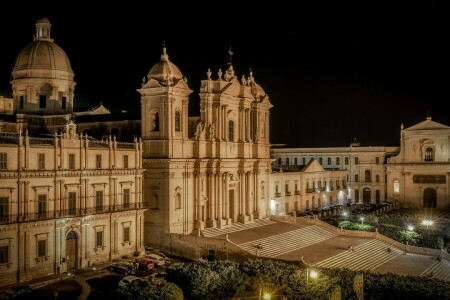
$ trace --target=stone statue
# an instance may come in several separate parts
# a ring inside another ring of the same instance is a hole
[[[204,126],[202,122],[199,122],[197,125],[196,130],[194,134],[194,140],[198,140],[200,139],[200,135],[201,135],[204,129]]]
[[[210,122],[209,129],[209,140],[211,141],[215,140],[215,125],[213,121],[211,124]]]

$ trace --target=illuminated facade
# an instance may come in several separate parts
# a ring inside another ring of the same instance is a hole
[[[200,96],[200,116],[188,117],[188,96],[192,92],[179,69],[170,61],[164,47],[160,61],[151,68],[143,85],[139,91],[141,95],[143,162],[145,170],[144,194],[148,207],[145,224],[145,242],[163,248],[169,248],[170,233],[189,234],[200,231],[207,227],[225,228],[236,222],[246,223],[258,218],[264,218],[270,216],[269,203],[269,184],[271,169],[269,134],[269,111],[272,106],[263,89],[256,82],[251,72],[247,79],[244,75],[239,81],[231,64],[231,53],[227,71],[220,70],[214,75],[208,70],[206,79],[201,81]]]
[[[72,121],[74,84],[72,70],[66,54],[50,37],[50,22],[44,18],[38,21],[33,42],[26,46],[17,57],[12,73],[13,115],[2,115],[0,138],[0,285],[29,280],[38,277],[87,266],[143,251],[143,226],[144,215],[142,191],[143,182],[142,155],[142,143],[136,139],[131,143],[123,143],[110,136],[107,140],[101,141],[77,133],[77,125]]]
[[[390,158],[386,164],[387,182],[387,192],[388,198],[403,205],[418,208],[448,208],[450,204],[450,127],[433,121],[430,116],[424,121],[408,128],[401,126],[400,137],[401,146],[398,155]]]

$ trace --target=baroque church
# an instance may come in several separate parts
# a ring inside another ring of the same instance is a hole
[[[103,105],[88,111],[74,111],[74,74],[67,56],[51,37],[51,24],[47,18],[37,20],[34,40],[18,54],[12,73],[12,97],[0,96],[0,285],[24,281],[37,277],[92,265],[122,257],[142,254],[146,245],[174,251],[174,236],[201,236],[206,228],[228,228],[234,223],[248,223],[278,215],[348,203],[375,203],[385,201],[421,208],[448,208],[450,203],[449,187],[450,165],[450,128],[429,119],[408,128],[401,128],[400,147],[364,147],[354,144],[349,147],[280,149],[271,147],[269,130],[271,104],[268,96],[252,74],[238,77],[235,73],[230,56],[226,69],[208,70],[200,87],[200,116],[188,115],[189,94],[194,93],[180,69],[169,60],[167,49],[163,48],[160,60],[151,66],[140,87],[141,116],[137,118],[126,114],[113,116]]]

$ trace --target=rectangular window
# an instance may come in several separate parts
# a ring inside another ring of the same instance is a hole
[[[380,182],[379,179],[380,178],[379,175],[376,175],[376,181],[377,183]]]
[[[0,246],[0,264],[4,264],[9,262],[9,247],[7,246]]]
[[[279,157],[278,160],[278,165],[281,165],[282,163],[281,164],[282,160],[281,162],[281,157]]]
[[[355,182],[359,182],[359,175],[357,174],[355,174]]]
[[[76,212],[76,192],[69,192],[68,195],[68,212],[70,215],[74,215]]]
[[[99,211],[103,208],[103,191],[96,191],[96,210]]]
[[[394,184],[393,185],[394,189],[394,193],[399,193],[400,189],[399,181],[398,180],[394,180]]]
[[[355,165],[358,165],[359,163],[359,158],[358,157],[354,157],[354,161]]]
[[[299,184],[295,183],[295,192],[299,191],[298,190],[298,185]]]
[[[39,153],[38,158],[39,156],[38,168],[41,170],[45,169],[45,154],[43,153]]]
[[[46,251],[46,240],[39,240],[38,243],[38,255],[36,256],[41,257],[45,257],[47,252]]]
[[[128,208],[130,203],[130,189],[124,189],[123,192],[123,204],[124,208]]]
[[[322,166],[322,157],[319,157],[319,162]]]
[[[62,109],[65,110],[67,105],[67,99],[64,95],[62,98]]]
[[[19,109],[24,109],[24,97],[23,95],[19,97]]]
[[[75,154],[69,154],[68,159],[69,169],[73,169],[71,170],[75,169]]]
[[[103,231],[97,231],[96,234],[96,247],[102,247],[103,245]]]
[[[294,165],[298,165],[298,160],[295,156],[294,161]]]
[[[102,167],[102,157],[99,153],[97,156],[96,154],[96,167],[97,169],[101,169]]]
[[[9,212],[9,198],[7,197],[0,197],[0,222],[5,218],[8,216]]]
[[[123,238],[124,242],[129,242],[130,240],[130,227],[125,227],[127,228],[124,228],[123,234]]]
[[[279,193],[279,189],[277,184],[275,187],[275,193]]]
[[[286,165],[290,165],[290,159],[288,158],[286,158]]]
[[[234,140],[234,121],[230,120],[228,122],[228,141],[233,142]]]
[[[331,165],[331,157],[327,157],[329,158],[327,159],[328,165]]]
[[[379,164],[380,162],[380,158],[378,157],[376,157],[376,164]]]
[[[38,195],[38,214],[40,218],[41,218],[45,217],[46,213],[46,209],[47,195]]]
[[[345,157],[344,164],[347,165],[349,164],[349,158],[347,157]]]
[[[336,157],[336,165],[340,165],[340,157]]]
[[[39,95],[39,108],[46,108],[46,95]]]
[[[302,165],[306,165],[306,159],[304,156],[302,159]]]
[[[289,191],[289,185],[287,184],[285,184],[285,193],[288,193]]]
[[[0,170],[6,170],[7,168],[7,153],[0,153]]]
[[[128,155],[124,155],[123,158],[123,166],[124,168],[128,168]]]

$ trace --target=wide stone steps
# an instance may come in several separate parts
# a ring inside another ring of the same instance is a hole
[[[232,226],[225,228],[221,229],[217,228],[207,228],[202,231],[204,237],[213,237],[230,233],[236,232],[253,228],[261,226],[269,225],[277,222],[275,222],[268,219],[256,219],[252,222],[246,223],[247,224],[239,223],[233,223]]]
[[[438,261],[427,269],[420,275],[424,276],[427,276],[443,280],[450,281],[450,262],[446,260],[441,260],[440,262]]]
[[[254,240],[250,242],[237,245],[244,250],[262,257],[266,257],[273,258],[298,249],[332,238],[336,236],[336,234],[330,232],[318,226],[315,225],[295,230],[261,239]],[[262,247],[258,251],[258,244]]]
[[[316,265],[323,268],[345,268],[356,271],[367,270],[373,270],[398,256],[404,252],[381,241],[374,239],[355,247],[353,251],[346,250],[339,254],[319,262]],[[390,248],[390,253],[386,250]]]

